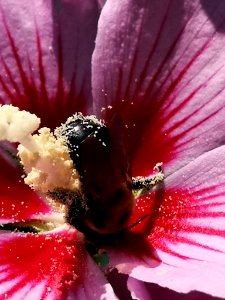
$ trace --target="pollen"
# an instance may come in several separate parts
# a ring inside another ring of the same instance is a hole
[[[6,140],[12,142],[21,142],[29,137],[29,135],[39,128],[40,122],[40,118],[39,118],[34,114],[32,114],[26,111],[20,111],[17,107],[10,105],[4,105],[0,106],[0,140]]]
[[[65,142],[72,148],[79,148],[79,146],[75,145],[73,145],[75,144],[70,142],[70,136],[73,136],[76,131],[78,135],[81,128],[74,126],[78,120],[78,126],[81,121],[85,131],[86,130],[92,132],[93,128],[96,128],[93,135],[96,137],[100,129],[105,126],[103,121],[98,119],[93,115],[88,116],[84,117],[81,113],[77,113],[72,116],[68,118],[66,122],[62,124],[61,125],[60,127],[56,128],[55,132],[55,136],[63,138],[64,142]]]
[[[4,105],[0,107],[0,140],[6,140],[12,142],[19,142],[18,149],[18,155],[24,168],[25,173],[24,182],[36,191],[46,194],[55,190],[56,189],[67,189],[71,191],[78,191],[81,189],[81,185],[78,172],[74,167],[73,162],[70,157],[68,149],[63,139],[54,135],[48,127],[40,128],[36,134],[33,134],[38,128],[40,124],[40,119],[35,115],[25,111],[21,111],[16,107],[9,105]]]
[[[49,128],[42,128],[38,130],[38,134],[33,135],[32,137],[37,146],[35,151],[31,151],[25,147],[21,143],[18,147],[18,154],[24,167],[25,171],[27,175],[24,180],[27,185],[38,191],[45,193],[50,192],[57,188],[68,189],[72,191],[79,190],[80,188],[80,184],[79,175],[74,168],[72,160],[70,158],[68,150],[62,139],[56,137],[51,133]]]

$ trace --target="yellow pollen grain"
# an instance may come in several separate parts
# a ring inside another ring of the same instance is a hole
[[[35,151],[31,151],[25,147],[21,143],[18,147],[18,154],[24,167],[25,171],[27,175],[24,179],[25,183],[31,187],[35,190],[45,193],[50,192],[57,188],[68,189],[72,191],[80,190],[81,186],[78,172],[74,168],[73,163],[70,157],[67,147],[62,139],[58,137],[57,138],[51,133],[49,128],[42,128],[38,130],[38,134],[33,135],[32,137],[35,142],[37,146]]]

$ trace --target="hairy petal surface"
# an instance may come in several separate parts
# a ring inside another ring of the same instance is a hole
[[[83,240],[77,231],[66,226],[51,232],[40,234],[7,233],[2,232],[0,235],[0,266],[0,284],[1,298],[6,297],[19,300],[26,299],[74,299],[75,295],[80,296],[75,299],[100,299],[101,296],[108,296],[108,299],[116,299],[109,285],[94,263],[88,256],[84,248]],[[95,281],[95,287],[89,285],[92,280]]]
[[[165,189],[161,191],[161,195],[160,204],[156,202],[159,200],[154,196],[144,199],[142,206],[140,202],[137,209],[143,213],[148,212],[149,206],[149,201],[153,201],[156,205],[150,222],[144,222],[132,229],[146,234],[148,241],[155,251],[155,266],[150,262],[137,260],[136,266],[130,252],[127,260],[127,264],[124,264],[120,257],[116,258],[113,253],[112,258],[120,270],[127,273],[136,278],[145,281],[157,283],[162,286],[168,287],[179,292],[187,292],[193,290],[198,290],[219,297],[225,297],[225,289],[223,284],[225,276],[225,202],[224,198],[225,182],[224,161],[225,163],[225,146],[222,146],[205,154],[167,178],[165,182]],[[140,246],[139,251],[143,251]]]
[[[128,128],[130,154],[132,159],[134,175],[148,175],[157,162],[162,161],[165,166],[166,173],[171,173],[203,153],[224,143],[225,77],[224,63],[225,17],[225,4],[223,0],[210,1],[206,0],[188,1],[164,0],[160,1],[108,0],[103,8],[99,23],[99,27],[93,59],[93,91],[96,104],[96,111],[99,115],[103,114],[108,121],[114,111],[119,112]]]
[[[90,81],[91,63],[91,56],[93,51],[99,11],[98,3],[92,0],[84,1],[79,0],[73,1],[56,0],[56,1],[31,0],[17,1],[12,0],[6,1],[2,0],[0,3],[0,29],[1,33],[0,50],[0,66],[1,70],[0,79],[0,103],[11,103],[19,107],[38,114],[42,119],[42,125],[46,125],[54,127],[62,122],[75,111],[86,111],[88,104],[91,111],[91,85]]]

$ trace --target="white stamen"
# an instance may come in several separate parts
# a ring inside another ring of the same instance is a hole
[[[26,111],[19,111],[18,108],[11,105],[2,105],[0,108],[0,140],[6,140],[10,142],[18,142],[24,145],[28,150],[34,150],[35,146],[36,146],[31,134],[38,129],[40,124],[40,120],[37,116]]]
[[[73,162],[70,157],[68,149],[63,140],[54,136],[48,128],[40,128],[37,134],[32,135],[33,132],[37,130],[40,124],[40,119],[35,115],[25,111],[20,111],[19,108],[9,105],[0,106],[0,140],[6,140],[10,142],[19,142],[18,149],[18,155],[24,167],[26,174],[24,179],[25,183],[37,191],[44,193],[52,191],[56,188],[61,188],[73,190],[80,190],[80,185],[79,176],[73,165]]]

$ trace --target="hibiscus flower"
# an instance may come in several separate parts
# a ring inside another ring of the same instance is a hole
[[[111,266],[128,275],[128,286],[134,298],[149,299],[144,282],[152,282],[179,292],[197,290],[224,298],[225,259],[224,166],[224,112],[225,108],[224,91],[225,78],[223,53],[225,22],[225,3],[221,0],[214,1],[204,0],[193,1],[149,0],[107,0],[100,14],[102,4],[92,0],[56,1],[1,1],[0,18],[1,34],[0,47],[0,97],[2,104],[12,104],[35,114],[41,118],[41,126],[47,126],[53,129],[75,112],[81,112],[85,115],[92,113],[107,123],[115,112],[120,115],[127,129],[129,157],[132,169],[132,176],[149,176],[157,163],[162,161],[166,179],[154,191],[137,199],[136,208],[131,219],[131,224],[144,216],[148,216],[129,230],[123,238],[104,245]],[[1,297],[12,299],[55,299],[59,298],[78,299],[115,299],[115,295],[103,274],[86,251],[85,237],[73,227],[66,224],[63,218],[38,195],[26,186],[21,178],[22,171],[8,153],[12,153],[15,148],[5,143],[1,147],[0,173],[1,221],[3,228],[0,237],[0,279]],[[32,232],[28,225],[32,227],[41,219],[46,227],[37,233]],[[12,226],[13,222],[18,223],[18,229]]]

